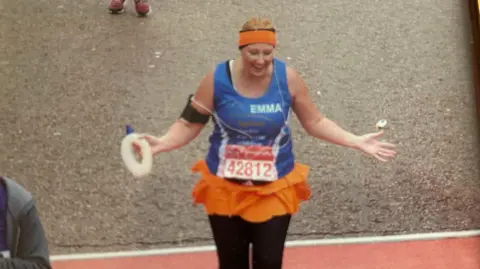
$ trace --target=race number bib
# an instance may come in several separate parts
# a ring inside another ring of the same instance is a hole
[[[263,181],[272,181],[276,179],[277,174],[274,155],[271,147],[254,145],[250,145],[246,146],[242,145],[227,145],[225,151],[225,164],[223,173],[224,177],[242,179],[256,181],[260,180]]]

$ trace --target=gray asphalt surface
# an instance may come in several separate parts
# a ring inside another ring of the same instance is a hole
[[[311,166],[310,182],[313,192],[312,200],[304,204],[292,223],[289,239],[299,239],[474,229],[480,227],[479,153],[470,66],[469,29],[466,8],[449,0],[398,1],[316,1],[312,0],[240,1],[169,0],[152,2],[154,11],[149,18],[137,18],[130,3],[125,14],[115,16],[107,14],[107,1],[51,1],[41,0],[24,2],[0,0],[0,125],[0,172],[19,181],[35,195],[49,239],[52,254],[78,252],[209,244],[211,235],[202,207],[193,207],[190,194],[196,179],[190,172],[189,167],[205,154],[210,127],[193,143],[178,151],[155,158],[154,174],[142,180],[134,180],[123,167],[119,153],[120,140],[124,134],[124,124],[131,123],[137,131],[161,134],[178,116],[188,94],[194,91],[201,77],[218,62],[236,55],[236,33],[245,20],[255,15],[265,15],[273,20],[279,31],[279,46],[277,55],[302,73],[319,108],[329,117],[355,133],[372,132],[377,119],[385,118],[390,122],[384,138],[398,144],[399,157],[392,163],[380,164],[357,153],[309,138],[294,120],[295,151],[299,161]]]

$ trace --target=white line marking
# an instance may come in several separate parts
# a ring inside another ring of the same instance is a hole
[[[394,235],[383,236],[361,237],[338,238],[328,239],[306,240],[298,240],[286,242],[286,247],[294,247],[317,246],[328,245],[351,244],[368,244],[373,243],[396,242],[410,241],[431,240],[471,237],[480,236],[480,230],[471,230],[469,231],[461,231],[445,232],[429,233]],[[125,257],[137,257],[148,256],[167,255],[183,253],[210,252],[215,250],[215,246],[199,246],[197,247],[167,248],[161,249],[125,251],[97,253],[72,254],[62,255],[55,255],[51,256],[51,261],[81,260],[94,259],[122,258]]]

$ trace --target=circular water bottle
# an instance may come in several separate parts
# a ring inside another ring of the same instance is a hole
[[[132,173],[134,177],[139,178],[147,175],[151,172],[153,160],[152,151],[150,146],[148,142],[143,139],[138,139],[142,136],[136,133],[130,125],[126,125],[126,135],[123,139],[121,145],[121,156],[127,169]],[[141,152],[141,160],[137,159],[136,153],[133,149],[133,142],[140,146]]]

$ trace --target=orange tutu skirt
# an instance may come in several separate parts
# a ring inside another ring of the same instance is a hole
[[[192,194],[195,204],[203,204],[208,215],[214,214],[226,216],[239,216],[248,221],[253,222],[263,222],[268,220],[275,216],[297,213],[301,202],[309,199],[311,194],[310,189],[306,181],[309,171],[309,167],[302,164],[296,163],[293,170],[284,177],[277,180],[269,184],[260,186],[246,186],[233,183],[219,177],[211,173],[205,161],[201,160],[196,163],[192,168],[193,173],[200,173],[201,176],[194,188]]]

